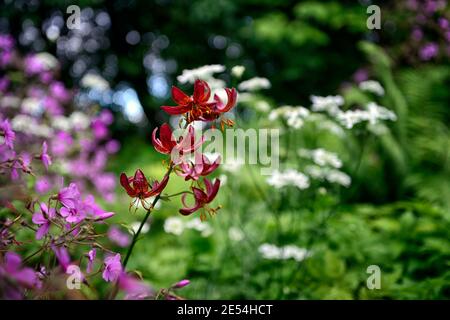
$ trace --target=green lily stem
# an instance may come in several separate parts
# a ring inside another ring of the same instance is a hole
[[[181,191],[183,192],[179,192],[171,195],[165,196],[168,198],[174,197],[179,195],[186,194],[193,194],[192,192],[188,191]]]

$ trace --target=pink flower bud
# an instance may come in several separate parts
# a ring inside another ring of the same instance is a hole
[[[174,289],[179,289],[184,287],[190,284],[190,281],[186,279],[180,281],[171,287]]]

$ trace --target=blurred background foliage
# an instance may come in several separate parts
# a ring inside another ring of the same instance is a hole
[[[168,202],[153,218],[151,230],[138,245],[138,249],[130,264],[141,272],[147,281],[164,287],[184,276],[193,283],[182,291],[188,298],[291,298],[295,299],[450,298],[450,191],[449,142],[450,66],[447,51],[450,44],[435,27],[439,17],[448,17],[450,13],[447,3],[422,23],[409,4],[415,1],[385,1],[382,5],[382,29],[371,31],[366,26],[368,1],[206,0],[109,1],[95,0],[78,1],[85,24],[81,32],[67,29],[63,22],[68,15],[65,10],[71,1],[45,0],[20,1],[2,0],[0,16],[0,30],[13,34],[24,52],[48,50],[63,62],[63,79],[68,85],[75,84],[88,72],[94,70],[111,83],[111,95],[97,97],[100,104],[116,112],[115,135],[122,143],[122,150],[111,166],[113,171],[131,173],[139,166],[150,176],[160,176],[161,157],[154,153],[148,138],[152,128],[168,118],[158,110],[160,105],[170,104],[170,87],[182,70],[208,64],[241,65],[246,67],[244,78],[260,76],[270,79],[271,85],[262,98],[273,107],[285,104],[309,106],[309,95],[342,94],[350,106],[367,103],[371,99],[357,88],[356,79],[361,73],[380,82],[387,92],[380,103],[396,112],[398,119],[387,133],[375,138],[362,136],[344,142],[324,134],[314,138],[315,143],[339,152],[344,162],[354,166],[364,145],[361,162],[353,177],[352,187],[341,192],[342,204],[328,217],[321,204],[337,201],[331,196],[323,196],[313,202],[294,192],[289,195],[291,205],[274,210],[261,199],[250,172],[255,168],[247,168],[242,175],[229,176],[219,198],[224,207],[217,217],[209,221],[215,231],[210,237],[202,237],[193,231],[186,231],[180,237],[163,232],[164,219],[177,214],[178,204]],[[314,255],[300,263],[294,260],[264,260],[256,249],[263,242],[283,244],[291,243],[314,250]],[[442,50],[430,59],[421,59],[417,40],[411,39],[411,31],[420,26],[428,42],[438,43]],[[382,271],[382,290],[368,290],[365,284],[367,265],[378,264]],[[121,215],[117,222],[139,221],[141,213],[127,214],[128,199],[120,193],[118,202],[110,206]],[[241,127],[254,127],[259,123],[244,106],[239,106],[243,121],[237,124]],[[230,240],[229,231],[233,227],[243,230],[244,238],[240,241]],[[265,192],[271,192],[261,176],[255,179]],[[117,97],[118,92],[128,92],[128,102]],[[174,193],[182,188],[173,183],[168,185]],[[223,74],[223,81],[231,82],[229,75]]]

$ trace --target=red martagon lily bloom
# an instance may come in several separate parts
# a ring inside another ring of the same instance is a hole
[[[214,101],[209,102],[211,94],[211,90],[207,82],[202,80],[197,79],[194,84],[194,92],[192,96],[189,96],[175,86],[172,87],[172,98],[178,106],[162,106],[161,108],[170,115],[174,115],[187,114],[186,119],[188,123],[198,120],[207,121],[214,121],[223,113],[230,111],[236,104],[237,100],[237,91],[233,88],[225,88],[228,97],[228,101],[225,105],[216,94],[214,97]]]
[[[216,179],[213,185],[210,180],[204,178],[204,182],[206,190],[205,191],[196,187],[192,187],[195,202],[194,206],[189,208],[186,202],[186,198],[187,194],[183,194],[182,198],[182,202],[185,207],[178,211],[183,215],[189,215],[193,213],[201,208],[205,208],[210,214],[214,214],[220,207],[215,209],[207,207],[207,203],[208,204],[213,201],[217,194],[220,186],[220,180]],[[202,221],[205,217],[202,213],[201,217]]]
[[[154,146],[157,151],[163,154],[171,154],[174,149],[177,154],[172,154],[173,158],[178,157],[192,153],[196,150],[204,143],[205,139],[203,136],[196,142],[194,127],[193,126],[189,126],[185,135],[180,137],[178,143],[176,140],[171,130],[169,125],[165,123],[160,128],[160,137],[157,139],[156,134],[159,128],[155,128],[152,134],[152,142]],[[180,159],[172,159],[173,161],[178,163]]]
[[[158,195],[163,191],[167,184],[169,179],[169,175],[165,175],[161,183],[155,180],[151,186],[148,181],[143,172],[139,168],[133,177],[127,177],[125,173],[120,174],[120,182],[122,186],[126,191],[129,196],[136,199],[131,203],[130,207],[136,204],[137,201],[141,201],[142,204],[145,209],[149,209],[152,207],[144,200],[147,198]]]

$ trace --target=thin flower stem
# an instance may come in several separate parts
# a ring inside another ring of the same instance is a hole
[[[188,191],[184,191],[180,192],[170,195],[167,196],[167,198],[169,198],[184,194],[193,194],[192,192]]]
[[[47,246],[45,245],[43,246],[39,249],[25,258],[24,257],[23,263],[27,262],[30,259],[41,252],[46,249]]]

